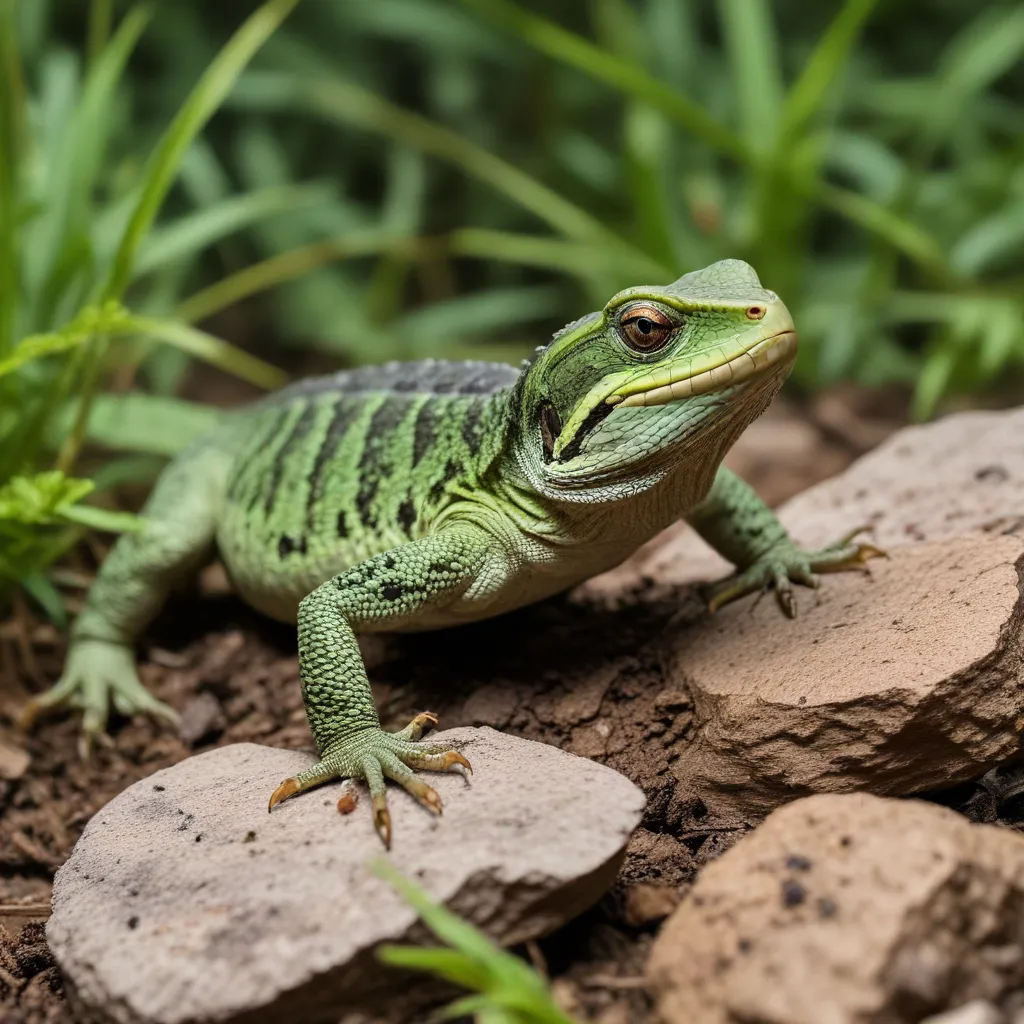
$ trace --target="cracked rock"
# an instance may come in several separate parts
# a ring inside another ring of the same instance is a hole
[[[889,795],[926,791],[972,778],[1017,750],[1021,721],[1021,605],[1018,570],[1024,565],[1024,544],[1016,537],[968,536],[898,548],[868,576],[831,577],[802,607],[795,622],[782,619],[772,599],[732,605],[692,632],[679,634],[672,646],[670,673],[688,681],[695,703],[698,733],[675,767],[677,777],[697,792],[718,821],[754,822],[788,799],[812,793],[862,790]]]
[[[95,815],[56,878],[47,938],[68,983],[69,997],[84,1018],[117,1024],[258,1021],[382,1019],[431,993],[421,981],[411,985],[376,961],[372,951],[383,941],[421,941],[425,934],[412,911],[367,866],[383,853],[364,794],[355,812],[342,818],[335,809],[340,784],[330,784],[288,801],[267,814],[267,798],[280,781],[313,763],[311,754],[239,743],[192,757],[131,786]],[[546,745],[501,734],[489,728],[463,728],[440,735],[461,745],[476,772],[469,783],[456,773],[429,775],[445,804],[444,818],[434,818],[395,786],[388,797],[395,827],[391,863],[432,895],[506,945],[551,932],[597,900],[613,880],[645,802],[641,791],[616,771]]]
[[[658,935],[648,964],[648,978],[661,1024],[822,1024],[915,1024],[924,1018],[978,1024],[1005,1019],[995,1007],[1019,1007],[1024,973],[1024,837],[1003,828],[971,824],[950,810],[919,801],[899,801],[862,794],[806,797],[776,811],[757,830],[708,866]]]

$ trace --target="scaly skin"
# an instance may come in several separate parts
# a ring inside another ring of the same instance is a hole
[[[397,734],[382,731],[356,640],[359,631],[429,629],[489,617],[567,588],[618,563],[675,519],[687,517],[704,538],[737,566],[737,574],[711,590],[712,609],[754,590],[774,587],[783,611],[795,614],[792,583],[816,586],[815,573],[858,567],[880,551],[844,540],[820,552],[801,552],[753,490],[719,464],[736,437],[771,402],[795,359],[796,339],[785,305],[740,261],[724,261],[667,286],[631,288],[560,332],[520,371],[496,363],[397,363],[301,382],[235,415],[169,465],[144,510],[145,529],[117,541],[75,626],[62,680],[31,706],[25,718],[63,703],[81,708],[86,738],[104,730],[110,703],[123,714],[144,712],[171,719],[175,713],[148,695],[135,674],[132,646],[177,579],[200,565],[216,546],[242,597],[269,615],[297,622],[302,693],[320,762],[279,786],[269,805],[337,776],[368,782],[376,827],[387,845],[392,840],[384,779],[395,780],[432,812],[441,813],[440,799],[412,770],[470,768],[458,750],[419,741],[436,719],[424,712]],[[350,812],[356,802],[351,787],[339,799],[339,811]]]

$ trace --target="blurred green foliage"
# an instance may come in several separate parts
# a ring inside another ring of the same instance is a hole
[[[94,27],[88,64],[59,48],[46,52],[36,75],[28,67],[19,45],[27,35],[22,15],[35,9],[16,0],[0,0],[0,599],[18,582],[57,620],[63,618],[63,603],[44,572],[76,539],[82,527],[116,531],[138,527],[136,517],[82,503],[99,481],[71,476],[93,421],[93,403],[111,368],[131,372],[151,338],[269,387],[284,379],[273,367],[178,319],[136,314],[121,303],[130,288],[137,308],[160,304],[160,278],[174,271],[168,248],[183,260],[203,246],[181,239],[189,222],[179,219],[153,231],[155,218],[192,142],[233,86],[245,65],[298,1],[269,0],[244,23],[209,64],[143,160],[120,183],[108,159],[108,144],[116,123],[117,89],[127,61],[150,17],[146,8],[137,7],[112,31],[104,2],[93,4],[92,12],[106,23]],[[106,466],[107,481],[125,476],[132,464]],[[120,431],[127,441],[139,425],[123,416]],[[164,259],[153,262],[150,254],[163,245]],[[134,288],[149,271],[157,280]]]
[[[601,304],[616,288],[646,280],[663,281],[722,257],[747,258],[793,308],[803,343],[796,381],[809,388],[849,377],[870,384],[897,380],[915,387],[915,412],[924,418],[949,392],[977,393],[1024,361],[1024,9],[1015,1],[851,0],[830,5],[798,0],[358,0],[302,4],[247,70],[224,111],[186,159],[176,202],[193,217],[243,191],[308,190],[308,204],[240,227],[188,267],[192,288],[219,282],[185,309],[200,317],[230,300],[290,280],[271,299],[272,342],[314,345],[345,361],[479,354],[514,359],[560,322]],[[123,116],[128,138],[152,136],[247,9],[248,3],[177,0],[158,7],[141,44]],[[37,13],[40,54],[85,31],[71,14],[81,4],[51,0],[51,19]]]
[[[265,365],[193,326],[206,321],[248,348],[290,364],[312,346],[340,364],[429,356],[517,359],[562,322],[598,306],[623,285],[665,281],[720,258],[746,258],[793,309],[803,342],[795,384],[811,389],[842,379],[911,385],[916,415],[926,418],[950,394],[974,395],[1024,376],[1024,7],[1011,0],[841,0],[332,0],[271,2],[261,23],[250,1],[0,0],[0,485],[55,469],[69,476],[85,440],[136,454],[103,466],[100,484],[153,470],[138,454],[166,455],[209,421],[204,411],[173,399],[190,358],[198,356],[264,385],[277,379]],[[239,45],[238,32],[257,32],[260,45]]]

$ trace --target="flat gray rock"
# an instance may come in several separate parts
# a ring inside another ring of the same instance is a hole
[[[377,963],[372,951],[383,941],[419,941],[425,935],[410,908],[367,868],[385,853],[372,827],[366,793],[354,813],[342,818],[335,809],[339,783],[300,795],[267,812],[267,798],[281,780],[311,764],[311,754],[240,743],[194,756],[123,791],[91,820],[68,861],[56,875],[47,939],[67,979],[72,1001],[90,1020],[171,1024],[206,1021],[335,1021],[358,1012],[383,1013],[395,995],[414,996],[418,988]],[[547,933],[593,904],[613,881],[630,834],[639,822],[645,796],[630,781],[606,767],[546,745],[481,728],[462,728],[438,735],[459,744],[475,767],[473,778],[429,773],[446,807],[443,818],[434,818],[395,786],[389,796],[395,834],[390,862],[435,897],[506,945]]]

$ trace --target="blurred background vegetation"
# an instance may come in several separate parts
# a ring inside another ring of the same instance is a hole
[[[132,519],[82,502],[120,482],[150,479],[162,460],[211,422],[209,408],[177,398],[197,357],[263,387],[281,379],[265,361],[295,371],[426,356],[519,359],[554,329],[631,283],[662,283],[722,257],[748,259],[794,311],[803,346],[791,387],[807,393],[842,380],[906,386],[913,415],[928,418],[947,400],[978,402],[1021,394],[1024,353],[1024,7],[1014,0],[527,0],[268,0],[166,0],[148,5],[101,0],[0,0],[0,583],[19,581],[57,617],[61,603],[44,569],[87,527],[132,528]],[[203,394],[233,394],[221,378]]]

